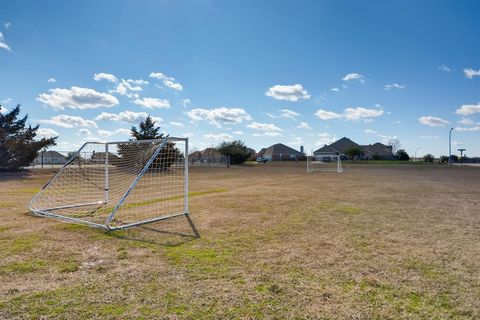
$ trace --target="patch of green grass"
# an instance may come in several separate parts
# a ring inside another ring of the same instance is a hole
[[[46,263],[42,260],[34,258],[34,259],[25,260],[25,261],[16,262],[12,262],[7,264],[0,267],[0,273],[6,274],[11,273],[29,273],[38,271],[44,269],[46,265]]]
[[[263,283],[261,284],[260,284],[255,287],[255,291],[261,293],[266,293],[277,294],[281,292],[283,290],[276,284],[267,283]]]
[[[429,264],[425,262],[415,258],[411,258],[406,261],[405,266],[406,268],[410,270],[414,270],[422,274],[425,278],[436,279],[442,276],[443,272],[440,272],[442,271],[438,269],[438,267],[432,264]]]
[[[39,192],[41,190],[38,188],[24,188],[22,189],[17,189],[6,191],[5,190],[4,194],[9,195],[15,195],[20,193],[23,194],[35,194]]]
[[[101,317],[111,317],[116,318],[120,317],[128,310],[128,306],[124,304],[118,303],[115,303],[111,304],[107,304],[100,306],[98,315]]]
[[[80,262],[73,260],[66,260],[68,261],[63,261],[57,264],[57,268],[59,272],[64,273],[69,273],[78,271],[78,270],[80,267]]]
[[[40,240],[39,236],[35,234],[30,235],[22,236],[21,237],[14,239],[13,243],[10,245],[9,250],[10,253],[21,253],[25,252],[30,251],[37,245]]]
[[[7,202],[0,202],[0,209],[5,208],[13,208],[17,206],[17,203],[11,202],[5,201]]]
[[[3,232],[8,230],[12,228],[10,227],[4,226],[0,226],[0,232]]]

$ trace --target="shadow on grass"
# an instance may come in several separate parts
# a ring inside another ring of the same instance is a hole
[[[118,231],[106,231],[110,236],[120,239],[132,241],[149,245],[172,246],[176,246],[193,241],[194,240],[200,238],[200,234],[194,223],[189,215],[182,215],[170,219],[147,224]],[[189,226],[188,230],[183,230],[187,224]]]

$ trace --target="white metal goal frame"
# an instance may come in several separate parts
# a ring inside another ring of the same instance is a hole
[[[188,217],[189,213],[188,186],[188,138],[167,137],[162,139],[122,141],[118,142],[86,142],[30,201],[28,209],[37,215],[83,224],[108,230],[118,230],[184,215]]]
[[[307,156],[306,167],[306,172],[330,172],[343,173],[343,169],[341,161],[341,155],[315,155],[313,156]]]

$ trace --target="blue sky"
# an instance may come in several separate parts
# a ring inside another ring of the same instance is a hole
[[[467,155],[480,156],[480,18],[480,1],[113,1],[5,1],[0,3],[0,100],[7,110],[20,103],[33,124],[40,123],[43,135],[59,135],[57,150],[72,150],[88,140],[120,140],[128,138],[128,130],[147,114],[153,115],[164,132],[177,136],[189,136],[195,149],[216,145],[223,139],[240,139],[257,150],[280,141],[296,148],[303,144],[307,153],[344,135],[364,145],[397,137],[408,152],[448,154],[448,129],[454,126],[453,149],[467,148]]]

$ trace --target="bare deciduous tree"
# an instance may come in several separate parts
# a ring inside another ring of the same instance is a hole
[[[399,139],[398,138],[394,138],[390,140],[388,145],[392,147],[392,150],[393,154],[396,154],[397,151],[401,149],[402,145]]]

